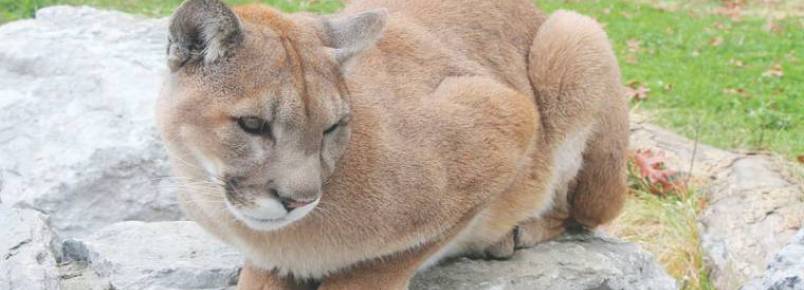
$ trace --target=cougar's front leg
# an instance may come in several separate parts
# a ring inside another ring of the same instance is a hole
[[[386,290],[404,290],[408,288],[410,281],[416,273],[427,261],[432,256],[447,244],[442,240],[423,245],[415,249],[409,250],[389,256],[383,257],[370,262],[362,263],[348,270],[326,278],[318,289],[323,290],[379,289]]]
[[[279,275],[274,271],[269,271],[261,269],[246,261],[241,271],[237,286],[237,290],[303,290],[312,289],[312,286],[307,286],[302,283],[295,282],[291,277],[284,277]]]

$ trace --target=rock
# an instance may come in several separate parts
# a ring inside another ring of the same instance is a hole
[[[0,289],[9,290],[40,290],[59,289],[58,283],[59,275],[56,258],[59,254],[53,246],[57,240],[56,236],[50,228],[47,221],[47,217],[33,210],[13,208],[0,204]]]
[[[667,154],[670,168],[687,171],[692,167],[692,177],[706,193],[708,206],[699,217],[699,231],[706,265],[711,271],[710,278],[717,289],[737,289],[742,285],[758,284],[766,270],[764,267],[773,257],[795,234],[804,222],[804,191],[801,186],[802,182],[794,180],[785,174],[776,160],[769,156],[732,153],[709,146],[703,145],[652,125],[643,123],[640,116],[635,116],[636,121],[632,125],[631,143],[633,149],[646,148],[659,148]]]
[[[789,182],[776,170],[766,156],[744,156],[734,161],[731,166],[717,174],[707,192],[710,203],[699,218],[702,248],[705,252],[705,261],[712,270],[710,277],[718,289],[736,289],[748,281],[761,278],[766,271],[765,266],[784,245],[796,234],[804,221],[804,192],[799,185]]]
[[[35,19],[13,22],[0,26],[0,102],[0,173],[3,184],[0,199],[4,203],[32,208],[50,215],[52,224],[63,237],[79,236],[108,224],[125,220],[175,220],[181,217],[174,194],[167,187],[168,164],[154,127],[153,108],[165,68],[164,51],[166,44],[165,21],[139,18],[116,12],[61,6],[41,9]]]
[[[64,259],[79,266],[64,271],[71,273],[71,278],[61,282],[65,290],[94,289],[158,289],[162,290],[183,289],[220,289],[235,285],[243,257],[235,250],[210,236],[193,221],[147,223],[139,222],[124,222],[111,225],[84,239],[73,239],[63,242]],[[73,281],[77,276],[85,279]]]
[[[418,275],[412,284],[411,289],[422,290],[442,290],[454,289],[477,290],[503,290],[560,289],[564,290],[611,289],[625,290],[630,289],[650,290],[655,289],[678,289],[675,282],[655,261],[653,256],[633,244],[602,237],[583,235],[572,235],[558,240],[545,243],[529,249],[519,250],[512,259],[501,261],[487,261],[462,258],[431,269]]]
[[[790,243],[777,253],[773,260],[767,267],[767,272],[761,282],[761,289],[766,290],[804,290],[804,230],[802,228]],[[744,287],[745,290],[758,288]]]
[[[2,199],[2,195],[4,187],[4,184],[2,171],[0,171],[0,204],[4,203],[3,202]]]
[[[686,174],[690,174],[694,177],[706,180],[715,173],[729,166],[739,155],[731,152],[719,149],[703,144],[697,144],[692,140],[688,139],[663,128],[647,123],[644,116],[637,114],[632,114],[631,130],[630,137],[630,146],[632,150],[643,149],[659,149],[666,154],[668,167]]]
[[[242,259],[240,254],[208,235],[193,222],[160,222],[156,223],[125,222],[112,225],[85,239],[64,241],[64,260],[83,265],[65,270],[71,278],[61,282],[65,290],[94,289],[216,289],[235,286]],[[416,277],[411,288],[421,290],[450,289],[649,289],[676,289],[675,281],[666,274],[650,255],[633,244],[606,238],[581,235],[575,235],[529,249],[518,251],[513,259],[504,261],[492,261],[461,259],[431,268]]]

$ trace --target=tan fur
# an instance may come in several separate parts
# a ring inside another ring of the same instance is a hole
[[[618,67],[605,33],[595,21],[571,12],[557,12],[547,18],[527,0],[493,1],[471,0],[352,1],[337,17],[345,17],[374,9],[388,9],[387,20],[366,22],[384,26],[381,39],[344,63],[331,55],[333,43],[323,17],[305,14],[286,15],[264,6],[236,7],[243,38],[215,62],[174,61],[177,70],[167,78],[157,109],[159,125],[177,175],[187,186],[178,195],[186,213],[216,236],[241,250],[249,260],[241,276],[239,289],[292,289],[320,284],[319,289],[405,289],[416,271],[447,256],[477,253],[506,257],[518,246],[528,246],[557,235],[570,222],[592,228],[612,220],[621,210],[625,190],[624,161],[628,130],[626,101],[621,93]],[[256,230],[243,223],[224,205],[226,190],[209,176],[211,167],[219,178],[237,173],[257,189],[240,197],[243,207],[253,206],[264,185],[282,181],[268,179],[302,178],[289,186],[316,184],[284,152],[304,152],[336,163],[331,169],[321,162],[319,204],[304,217],[276,230]],[[285,147],[244,135],[232,118],[246,113],[277,119],[278,144],[291,137],[298,141]],[[351,116],[345,131],[334,141],[323,140],[320,133],[346,115]],[[279,161],[257,160],[255,156],[271,156]],[[511,230],[521,224],[517,236]]]

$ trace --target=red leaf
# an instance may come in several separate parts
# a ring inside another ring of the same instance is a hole
[[[678,182],[678,172],[668,169],[665,163],[666,159],[664,152],[655,153],[652,149],[641,149],[634,152],[633,159],[635,164],[639,170],[640,177],[644,179],[650,186],[650,191],[656,194],[664,195],[672,191],[683,188],[682,184]]]
[[[650,89],[644,86],[640,85],[639,86],[634,88],[635,87],[628,86],[624,88],[626,97],[631,100],[642,101],[647,99],[648,98],[648,94],[650,91]]]

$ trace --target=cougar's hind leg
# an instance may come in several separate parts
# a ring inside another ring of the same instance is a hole
[[[573,12],[559,11],[551,15],[540,27],[531,49],[529,72],[534,88],[537,103],[543,113],[543,121],[547,137],[552,143],[558,143],[577,130],[587,127],[592,128],[582,156],[582,163],[575,179],[577,183],[567,194],[569,218],[581,225],[590,229],[614,219],[620,213],[626,191],[626,153],[628,142],[628,110],[627,101],[623,94],[618,65],[607,36],[600,25],[591,18]]]
[[[601,124],[606,129],[592,138],[584,154],[584,164],[577,177],[577,185],[574,191],[570,193],[570,214],[573,221],[588,229],[592,229],[602,224],[608,223],[618,216],[623,206],[627,191],[626,174],[626,163],[628,132],[627,122],[622,122],[618,120],[607,120]]]
[[[526,248],[534,246],[539,243],[553,239],[564,233],[566,223],[569,217],[569,212],[567,198],[567,186],[563,186],[554,193],[552,206],[539,216],[531,218],[520,223],[518,228],[515,230],[516,236],[516,248]]]

